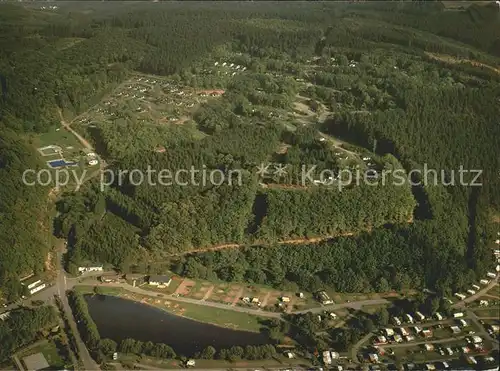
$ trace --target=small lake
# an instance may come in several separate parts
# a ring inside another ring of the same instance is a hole
[[[210,345],[218,349],[234,346],[259,345],[270,343],[269,338],[264,334],[245,331],[233,330],[200,322],[172,314],[155,307],[134,301],[111,296],[91,295],[86,295],[85,298],[88,304],[90,314],[97,326],[102,338],[109,338],[119,342],[124,339],[131,338],[142,341],[151,341],[155,343],[164,343],[170,345],[178,354],[190,356]]]

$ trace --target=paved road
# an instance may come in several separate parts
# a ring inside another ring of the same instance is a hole
[[[62,260],[64,249],[64,245],[62,241],[59,247],[57,256],[58,256],[57,262],[58,266],[57,272],[58,274],[55,288],[61,300],[62,306],[69,323],[70,328],[74,334],[78,350],[78,354],[83,363],[84,369],[88,371],[100,369],[96,362],[91,357],[86,346],[81,338],[66,295],[66,291],[68,288],[68,280],[64,270],[62,267]]]
[[[489,341],[493,344],[493,349],[499,349],[499,343],[497,339],[492,337],[484,328],[476,314],[471,310],[467,310],[467,312],[468,316],[471,320],[477,327],[481,329],[482,330],[476,334],[480,336],[481,336]]]
[[[460,340],[465,338],[469,335],[460,335],[462,336],[444,338],[435,340],[436,339],[429,339],[415,342],[399,343],[395,343],[380,345],[377,347],[382,348],[400,348],[416,346],[416,345],[431,344],[446,343],[451,341]]]
[[[125,283],[107,283],[100,285],[111,287],[119,287],[129,291],[143,295],[157,298],[161,295],[161,297],[173,301],[182,302],[191,304],[200,305],[222,309],[246,313],[263,317],[282,319],[282,312],[271,312],[260,309],[255,309],[237,306],[208,301],[203,301],[196,299],[170,295],[161,294],[136,287],[130,285]],[[344,308],[360,309],[364,306],[386,304],[390,302],[385,299],[374,299],[372,300],[366,300],[348,303],[328,305],[306,310],[292,312],[292,314],[297,314],[310,312],[315,313],[320,313],[326,310],[334,310]],[[81,283],[74,279],[67,282],[70,287],[77,285],[88,285],[88,283]]]
[[[7,311],[15,309],[20,305],[28,303],[35,300],[41,300],[47,303],[52,303],[54,300],[54,295],[58,295],[61,300],[65,314],[68,319],[69,324],[75,336],[78,350],[78,355],[87,371],[99,370],[99,367],[91,357],[87,349],[80,336],[79,332],[66,296],[66,291],[72,287],[78,282],[78,279],[72,278],[68,278],[62,266],[62,256],[64,252],[64,245],[62,240],[57,250],[57,276],[55,285],[51,285],[47,288],[24,300],[10,305],[6,308],[3,308],[3,311]]]
[[[59,111],[61,125],[73,135],[87,150],[95,153],[95,150],[91,144],[82,136],[71,127],[71,123],[66,122],[63,117],[61,111]],[[106,162],[97,154],[97,158],[99,162],[99,169],[93,172],[87,179],[87,180],[101,173],[107,166]],[[78,183],[76,189],[75,187],[75,192],[79,190],[82,184]]]
[[[64,274],[62,277],[58,275],[58,278],[55,283],[49,283],[48,287],[37,293],[22,300],[19,300],[3,308],[0,308],[0,314],[17,308],[24,305],[29,305],[32,301],[36,301],[38,300],[43,301],[46,303],[52,303],[55,295],[63,296],[64,292],[64,287],[66,287],[66,290],[71,289],[82,277],[75,278],[73,277],[69,277]],[[87,277],[101,275],[104,273],[102,272],[89,272],[82,276]],[[104,272],[107,273],[115,273],[113,272]]]
[[[360,363],[357,356],[360,348],[367,342],[371,339],[370,338],[375,334],[371,333],[370,333],[366,335],[361,339],[352,347],[350,351],[350,355],[352,362],[359,363]]]
[[[265,311],[261,309],[254,309],[245,307],[235,306],[220,303],[170,295],[160,294],[164,298],[173,301],[198,305],[246,313],[263,317],[282,319],[282,313]],[[27,300],[42,300],[48,302],[52,300],[54,294],[58,294],[61,298],[65,297],[65,291],[79,285],[92,285],[95,283],[84,282],[80,282],[82,277],[74,278],[67,277],[62,269],[60,269],[57,280],[57,284],[46,289],[32,296]],[[373,299],[347,303],[327,305],[310,309],[292,312],[292,314],[298,314],[310,312],[315,313],[320,313],[326,310],[335,310],[343,308],[351,308],[359,310],[364,306],[386,304],[390,302],[385,299]],[[125,283],[109,283],[105,284],[99,283],[101,285],[109,287],[117,287],[146,296],[158,298],[158,293],[142,289],[139,287],[134,287]],[[86,273],[84,277],[96,276],[104,274],[103,272]],[[16,308],[19,304],[13,304],[4,310],[10,310]]]
[[[477,292],[473,295],[468,297],[463,300],[456,303],[452,305],[452,308],[461,308],[465,306],[469,303],[474,301],[478,299],[495,287],[498,283],[498,276],[497,278],[493,279],[489,284]]]

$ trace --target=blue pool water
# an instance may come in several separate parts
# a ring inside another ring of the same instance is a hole
[[[57,160],[49,161],[48,164],[50,167],[54,168],[66,166],[73,166],[77,165],[77,162],[66,162],[65,160],[61,159],[59,160]]]

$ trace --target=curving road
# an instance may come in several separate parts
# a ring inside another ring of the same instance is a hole
[[[489,291],[495,287],[498,283],[498,276],[497,278],[493,279],[489,284],[474,294],[452,305],[452,308],[459,308],[463,307],[467,304],[476,300],[483,296]]]
[[[67,130],[88,150],[92,152],[96,153],[92,145],[82,136],[71,127],[71,123],[66,122],[63,117],[61,111],[59,110],[60,121],[62,126]],[[98,155],[97,156],[99,163],[99,168],[91,174],[88,179],[92,178],[97,175],[101,173],[107,166],[106,162]],[[75,192],[79,190],[82,184],[78,183],[76,189],[75,187]]]

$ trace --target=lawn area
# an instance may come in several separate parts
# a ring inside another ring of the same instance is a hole
[[[125,290],[119,287],[115,287],[99,286],[99,290],[103,295],[120,296],[124,293],[125,293]],[[83,294],[95,294],[94,288],[95,286],[80,285],[73,287],[73,290],[77,291]]]
[[[60,146],[63,150],[63,155],[67,155],[69,157],[75,153],[82,149],[80,142],[75,138],[73,134],[63,128],[51,128],[48,132],[41,134],[34,139],[34,143],[36,147],[42,147],[50,145],[55,145]],[[48,160],[54,156],[47,156]]]
[[[232,362],[221,360],[196,360],[196,364],[195,367],[199,369],[220,369],[243,368],[255,369],[269,367],[276,367],[295,366],[299,365],[310,366],[311,364],[309,360],[297,358],[298,359],[288,359],[281,355],[271,360],[243,360]],[[119,354],[119,361],[123,362],[124,366],[128,367],[132,363],[136,363],[158,368],[178,369],[184,369],[180,362],[175,360],[167,360],[143,356],[142,358],[135,355],[123,354]]]
[[[213,324],[228,328],[242,330],[257,332],[263,327],[262,322],[264,318],[240,312],[192,304],[184,303],[176,303],[176,309],[174,313],[178,314],[178,310],[181,310],[183,316],[199,321]]]
[[[494,317],[499,318],[500,309],[497,307],[490,307],[488,308],[474,309],[474,313],[479,317]]]
[[[268,367],[278,367],[293,366],[304,365],[309,366],[311,365],[310,361],[303,359],[288,359],[283,356],[279,356],[274,359],[270,360],[244,360],[233,362],[224,361],[218,360],[196,360],[196,367],[199,368],[207,369],[216,368],[247,368],[252,369]]]

